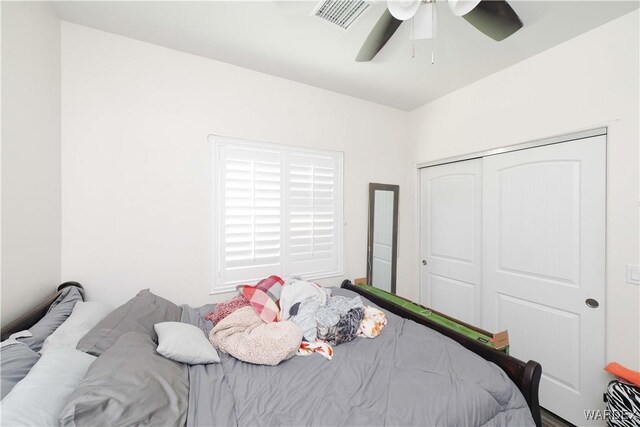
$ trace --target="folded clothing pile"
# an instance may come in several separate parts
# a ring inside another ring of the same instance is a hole
[[[375,308],[365,305],[363,317],[358,330],[357,335],[361,337],[374,338],[380,335],[382,328],[386,325],[387,321],[384,312]]]
[[[374,338],[379,335],[382,329],[386,324],[386,318],[383,312],[375,308],[363,305],[361,298],[358,296],[351,298],[340,296],[330,296],[330,290],[321,288],[316,284],[305,282],[296,286],[312,286],[317,288],[316,293],[308,292],[314,296],[292,304],[296,312],[290,311],[291,320],[302,328],[305,341],[309,343],[324,342],[335,346],[352,340],[359,336],[363,337]],[[324,347],[311,346],[311,348],[320,348],[322,353],[328,358]],[[308,347],[300,352],[309,355]]]
[[[340,296],[333,296],[325,306],[321,306],[315,314],[315,318],[317,325],[317,339],[336,345],[353,340],[357,335],[358,330],[364,314],[364,308],[360,297],[349,298]]]
[[[256,364],[275,365],[297,354],[303,356],[318,353],[330,360],[333,355],[333,346],[350,341],[359,336],[373,338],[379,334],[386,323],[385,313],[372,307],[365,307],[359,296],[352,298],[331,295],[331,291],[316,284],[294,277],[285,279],[272,275],[254,286],[244,285],[238,287],[239,295],[216,306],[204,319],[215,323],[208,338],[216,348],[243,361]]]
[[[205,316],[205,319],[214,321],[215,325],[209,335],[210,342],[219,350],[227,353],[240,360],[254,364],[275,365],[294,356],[300,346],[302,338],[302,330],[292,322],[287,320],[280,320],[280,298],[285,283],[283,279],[274,275],[260,281],[256,286],[244,285],[238,287],[239,295],[226,302],[217,305],[213,311]]]

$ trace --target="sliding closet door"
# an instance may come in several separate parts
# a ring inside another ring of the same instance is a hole
[[[421,169],[421,246],[422,260],[421,283],[421,303],[427,306],[472,324],[479,324],[481,316],[480,307],[481,256],[481,172],[482,166],[481,159],[466,161]]]
[[[606,163],[605,136],[599,136],[581,140],[486,157],[483,163],[483,326],[489,330],[509,330],[512,355],[525,360],[532,359],[541,363],[543,370],[540,394],[541,404],[574,424],[588,425],[583,410],[603,408],[602,395],[607,381],[602,369],[605,363],[605,167]]]

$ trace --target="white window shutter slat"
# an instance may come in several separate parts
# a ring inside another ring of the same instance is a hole
[[[298,274],[304,277],[313,277],[339,270],[339,259],[342,255],[339,224],[335,217],[341,217],[341,191],[336,190],[339,163],[337,157],[332,155],[290,153],[287,159],[289,190],[287,197],[289,204],[288,215],[289,249],[288,270],[293,274]]]
[[[218,229],[219,249],[218,257],[220,282],[232,289],[237,284],[261,278],[273,271],[281,269],[280,243],[282,239],[280,223],[281,212],[281,154],[270,150],[259,150],[223,145],[220,149],[219,174],[219,196],[217,202],[221,204],[219,211]]]
[[[238,283],[254,283],[270,274],[288,275],[300,275],[310,280],[342,274],[342,229],[343,225],[342,188],[342,153],[294,148],[211,136],[214,143],[215,192],[215,230],[216,248],[214,293],[233,290]]]

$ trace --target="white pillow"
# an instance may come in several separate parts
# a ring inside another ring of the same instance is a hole
[[[84,377],[90,365],[97,358],[78,350],[65,347],[51,346],[42,356],[24,379],[17,384],[12,390],[0,403],[0,424],[7,426],[13,425],[36,426],[55,426],[59,424],[58,417],[71,393],[75,390]]]
[[[217,351],[205,336],[203,331],[197,327],[190,324],[178,322],[164,322],[153,325],[158,337],[158,343],[157,352],[167,358],[190,365],[216,363],[220,361]]]
[[[113,311],[114,307],[110,305],[98,302],[85,302],[79,301],[75,305],[71,314],[44,342],[41,352],[42,354],[51,346],[62,346],[75,349],[80,339],[90,331],[100,321]]]

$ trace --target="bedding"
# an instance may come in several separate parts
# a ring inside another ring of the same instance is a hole
[[[153,341],[157,341],[157,337],[153,327],[156,323],[167,321],[180,321],[182,309],[173,303],[153,294],[146,289],[141,291],[133,298],[113,311],[103,319],[78,342],[77,349],[93,355],[99,356],[112,346],[121,336],[128,332],[135,331],[145,335],[150,335]]]
[[[156,350],[156,335],[152,326],[148,329],[149,319],[139,320],[140,311],[128,309],[111,328],[122,331],[121,324],[136,324],[137,331],[130,327],[94,361],[82,381],[70,396],[59,415],[60,425],[178,425],[199,426],[224,425],[434,425],[500,426],[505,425],[533,426],[534,422],[523,396],[503,370],[435,331],[385,311],[387,323],[381,334],[374,339],[359,337],[335,347],[332,359],[317,356],[303,357],[295,356],[275,366],[264,366],[243,362],[227,354],[219,353],[220,363],[187,366],[161,356]],[[207,305],[202,307],[177,307],[180,313],[178,320],[201,329],[208,336],[214,325],[203,318],[215,307]],[[332,288],[333,294],[353,298],[357,295],[349,290]],[[176,311],[165,306],[160,311],[163,317]],[[363,297],[363,305],[380,308]],[[150,301],[158,297],[145,295]],[[151,312],[143,317],[155,317]]]
[[[186,425],[204,427],[214,425],[216,419],[223,420],[233,420],[237,418],[232,393],[226,381],[222,380],[211,381],[212,378],[224,378],[224,371],[220,363],[203,365],[193,365],[188,367],[189,381],[188,408]],[[209,304],[199,307],[191,307],[187,305],[181,305],[182,309],[181,321],[199,327],[207,337],[214,326],[212,322],[205,320],[205,315],[215,309],[215,304]],[[223,354],[219,354],[221,360],[230,356]],[[207,390],[204,394],[200,393],[201,390]]]
[[[32,333],[31,337],[20,338],[19,341],[27,345],[36,352],[40,351],[44,342],[70,315],[76,303],[82,301],[84,297],[84,291],[80,288],[74,286],[70,286],[63,289],[57,299],[52,303],[44,317],[28,330]]]
[[[189,383],[187,366],[163,357],[156,352],[156,344],[149,334],[133,331],[124,334],[92,364],[85,377],[70,397],[59,415],[60,425],[67,426],[101,425],[116,426],[146,425],[151,426],[180,426],[185,424],[189,394]]]
[[[397,425],[535,426],[533,419],[523,396],[504,371],[441,334],[407,319],[385,312],[387,323],[382,333],[374,339],[358,338],[335,347],[332,361],[321,357],[294,357],[276,366],[260,366],[242,362],[226,354],[220,354],[220,364],[193,366],[189,368],[189,401],[187,426],[240,425]],[[207,306],[200,308],[183,307],[182,321],[194,324],[207,332],[213,326],[204,322],[200,317],[211,309]],[[356,294],[348,290],[332,288],[332,293],[353,298]],[[364,305],[380,308],[363,297]]]
[[[219,357],[215,349],[211,344],[203,333],[201,329],[196,326],[180,322],[162,322],[153,326],[158,338],[157,352],[163,356],[175,361],[190,365],[216,363],[220,361]]]
[[[80,339],[84,336],[101,320],[113,311],[114,307],[110,305],[98,302],[88,302],[78,301],[75,305],[70,316],[44,341],[41,352],[45,352],[50,346],[63,346],[75,349]]]
[[[40,355],[25,344],[18,342],[13,344],[0,347],[0,389],[1,395],[0,399],[3,399],[14,387],[18,382],[25,378],[35,364],[39,361]]]
[[[0,403],[0,424],[4,426],[58,426],[58,416],[67,399],[82,379],[88,368],[95,359],[95,357],[71,348],[52,346],[38,361],[25,378],[16,385],[13,389]]]

